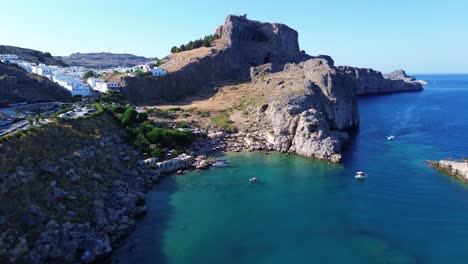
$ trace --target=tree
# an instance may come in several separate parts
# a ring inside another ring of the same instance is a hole
[[[121,116],[121,123],[122,123],[124,127],[129,127],[137,123],[138,112],[132,108],[127,108],[123,114]]]
[[[186,47],[183,43],[180,47],[180,51],[185,51],[186,49]]]
[[[171,53],[177,53],[178,51],[177,50],[179,49],[175,46],[174,45],[171,49]]]
[[[166,154],[167,153],[163,150],[159,148],[152,148],[151,151],[151,156],[152,156],[159,159],[160,160],[164,159],[164,158]]]
[[[83,75],[83,79],[87,79],[93,77],[95,77],[95,74],[93,70],[89,70]]]

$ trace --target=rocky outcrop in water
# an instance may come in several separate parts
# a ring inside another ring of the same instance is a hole
[[[416,81],[416,78],[412,76],[407,75],[405,71],[401,69],[400,69],[387,74],[383,74],[383,77],[387,79],[394,80],[401,80],[409,82],[414,81]]]
[[[468,182],[468,159],[460,160],[442,159],[444,160],[436,161],[428,161],[428,164],[432,167],[436,169],[440,170],[456,177],[466,182]]]
[[[372,69],[351,67],[352,66],[340,66],[337,68],[352,77],[356,81],[355,92],[356,95],[371,95],[391,93],[401,92],[422,91],[423,89],[422,84],[413,78],[408,77],[404,71],[398,71],[386,77],[380,72]]]

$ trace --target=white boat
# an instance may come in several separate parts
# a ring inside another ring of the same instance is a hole
[[[365,173],[360,171],[358,172],[356,172],[355,178],[358,179],[365,179],[369,176]]]
[[[388,135],[387,140],[391,141],[395,139],[395,136],[389,136]]]
[[[252,178],[250,178],[249,181],[251,183],[255,183],[259,181],[258,178],[254,177]]]

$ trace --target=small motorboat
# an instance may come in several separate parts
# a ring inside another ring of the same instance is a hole
[[[391,141],[395,139],[395,136],[390,135],[392,136],[387,136],[387,140]]]
[[[369,176],[365,173],[360,171],[356,173],[355,178],[358,179],[365,179]]]
[[[249,181],[251,183],[256,183],[260,180],[258,178],[254,177],[252,178],[250,178]]]

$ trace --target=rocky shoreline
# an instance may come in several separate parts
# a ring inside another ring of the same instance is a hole
[[[1,211],[0,224],[0,261],[4,263],[23,262],[32,263],[94,263],[108,260],[114,248],[121,245],[136,226],[136,220],[146,214],[145,195],[163,176],[174,173],[181,174],[194,169],[207,169],[217,160],[208,155],[216,155],[223,151],[262,150],[272,150],[266,142],[259,143],[257,135],[243,134],[230,135],[220,132],[213,133],[206,141],[199,142],[198,146],[205,146],[196,152],[180,155],[172,159],[160,162],[151,159],[141,160],[141,154],[126,143],[119,133],[109,131],[104,133],[98,143],[94,146],[83,147],[72,154],[61,158],[57,161],[44,161],[40,168],[40,173],[35,174],[31,171],[20,167],[12,174],[5,178],[1,185],[3,198],[6,203],[19,197],[23,200],[22,205],[27,205],[22,211],[15,208]],[[102,162],[110,163],[113,171],[106,171],[92,166],[101,166]],[[38,193],[26,192],[22,189],[37,186]],[[94,159],[101,160],[96,165]]]
[[[461,180],[465,182],[468,182],[468,159],[459,160],[443,159],[444,160],[436,161],[427,161],[428,165],[436,169],[456,177]]]

